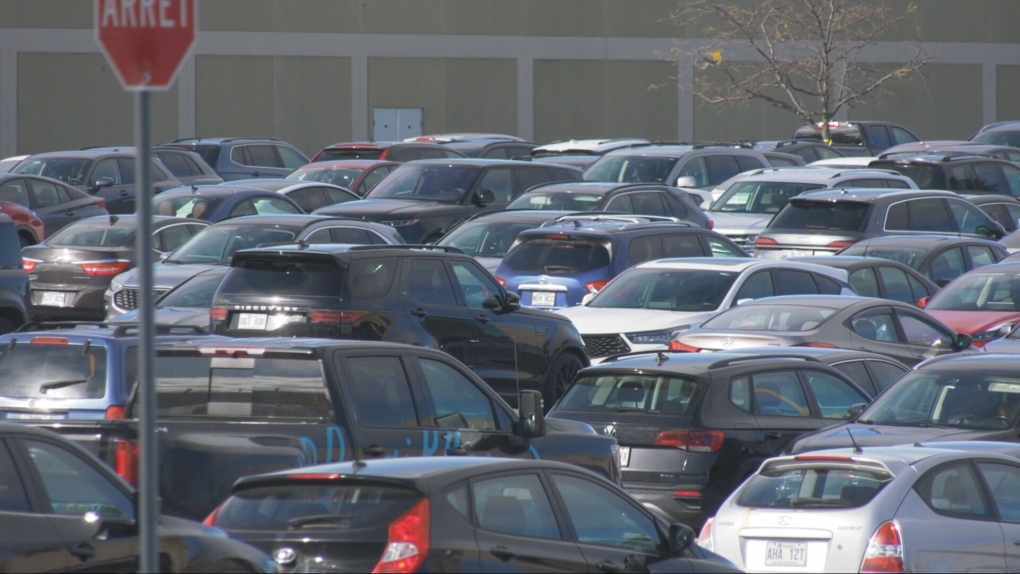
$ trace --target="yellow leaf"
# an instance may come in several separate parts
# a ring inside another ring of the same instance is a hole
[[[714,64],[718,65],[722,63],[723,59],[721,51],[713,51],[706,55],[706,58]]]

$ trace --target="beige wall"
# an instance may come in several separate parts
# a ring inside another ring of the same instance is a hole
[[[1009,120],[1020,119],[1020,65],[1013,66],[997,66],[997,120]]]

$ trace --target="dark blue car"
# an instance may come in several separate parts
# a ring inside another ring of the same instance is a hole
[[[153,198],[153,213],[161,215],[173,215],[209,221],[213,223],[236,217],[256,215],[304,214],[304,210],[292,199],[275,191],[239,185],[222,184],[215,185],[180,187],[163,192]]]

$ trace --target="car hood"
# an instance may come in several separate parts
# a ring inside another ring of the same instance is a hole
[[[179,264],[159,263],[153,267],[153,284],[155,289],[170,289],[199,273],[220,266],[204,264]],[[115,277],[114,282],[126,287],[138,288],[140,280],[137,267]]]
[[[494,275],[498,268],[503,258],[495,257],[484,257],[476,256],[475,259],[488,271]]]
[[[208,328],[210,324],[209,315],[209,308],[197,307],[167,307],[156,309],[154,313],[154,323],[162,325],[191,325]],[[135,322],[139,321],[138,310],[133,310],[110,319],[110,322]]]
[[[714,211],[705,212],[714,223],[713,230],[724,235],[742,235],[760,232],[764,229],[775,214],[733,213]]]
[[[699,324],[711,317],[713,313],[689,312],[674,312],[657,309],[622,309],[576,306],[561,309],[556,312],[570,319],[582,335],[594,334],[647,331],[663,330],[693,324]]]
[[[316,211],[321,214],[376,221],[390,219],[397,216],[415,216],[427,212],[431,215],[447,211],[455,211],[463,208],[459,205],[439,202],[402,200],[398,199],[367,199],[347,202]]]
[[[1013,311],[1004,312],[992,311],[962,311],[940,310],[926,310],[928,314],[945,324],[956,332],[973,335],[1004,324],[1020,322],[1020,313]]]
[[[862,424],[856,423],[844,423],[805,435],[795,441],[790,450],[790,454],[833,448],[852,447],[854,442],[866,451],[867,447],[890,446],[922,442],[987,440],[1003,433],[1003,429],[989,430],[979,430],[952,428],[944,428]],[[852,435],[853,442],[848,434],[848,428]]]

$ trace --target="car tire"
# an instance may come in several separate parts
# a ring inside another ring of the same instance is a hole
[[[6,334],[14,331],[20,326],[15,324],[12,320],[5,316],[0,316],[0,334]]]
[[[581,360],[574,354],[570,352],[563,352],[554,359],[547,373],[547,378],[543,392],[544,407],[547,412],[553,405],[566,391],[572,383],[575,375],[584,366]]]

